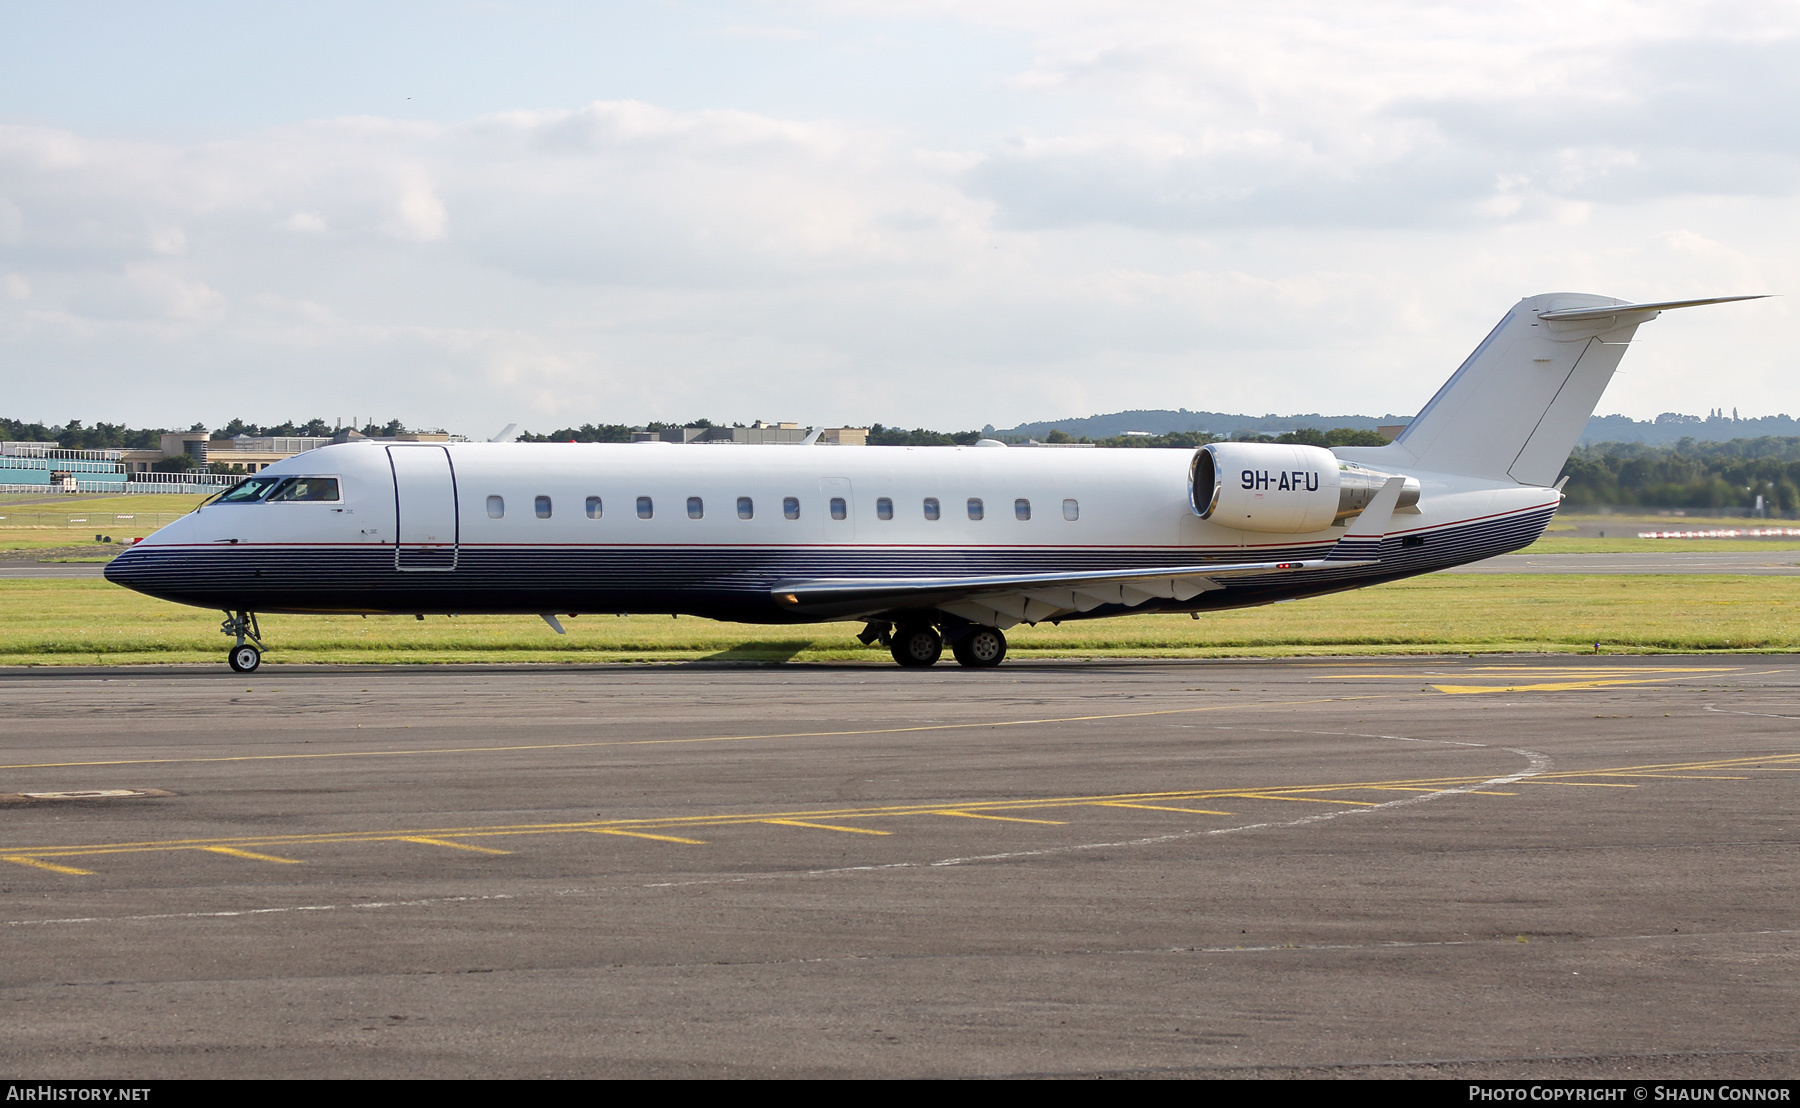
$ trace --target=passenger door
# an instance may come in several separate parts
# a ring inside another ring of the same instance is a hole
[[[457,559],[458,521],[454,473],[447,449],[440,446],[393,446],[386,447],[394,478],[397,520],[396,535],[396,569],[404,571],[454,571]]]

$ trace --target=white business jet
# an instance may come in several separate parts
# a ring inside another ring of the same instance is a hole
[[[901,666],[932,666],[947,644],[962,666],[998,665],[1012,626],[1152,612],[1205,612],[1337,592],[1483,559],[1531,544],[1561,503],[1558,475],[1638,326],[1668,309],[1754,298],[1749,296],[1634,304],[1594,295],[1547,294],[1517,303],[1393,443],[1379,448],[1219,442],[1192,451],[1000,448],[792,447],[476,443],[331,445],[276,463],[120,555],[104,571],[110,581],[169,601],[224,610],[231,668],[246,673],[261,664],[262,642],[255,613],[537,614],[560,633],[559,615],[665,612],[756,624],[864,621],[863,643],[883,642]]]

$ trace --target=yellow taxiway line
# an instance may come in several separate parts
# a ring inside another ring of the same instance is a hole
[[[265,851],[274,848],[351,843],[408,842],[485,854],[506,855],[509,851],[459,841],[464,839],[580,832],[608,834],[691,845],[706,845],[704,840],[671,833],[709,828],[766,824],[870,835],[888,835],[894,832],[837,822],[933,815],[1058,826],[1068,821],[1028,818],[1008,813],[1097,806],[1202,815],[1232,815],[1222,811],[1176,806],[1181,802],[1223,798],[1310,802],[1373,808],[1371,802],[1316,796],[1320,792],[1381,791],[1440,792],[1488,781],[1492,772],[1453,777],[1277,786],[1175,790],[1162,792],[965,801],[950,807],[941,803],[832,808],[770,813],[731,812],[699,815],[546,823],[380,830],[0,848],[0,861],[71,875],[91,873],[48,859],[193,849],[270,862],[297,862]],[[1714,776],[1680,771],[1711,770],[1790,770],[1800,759],[1800,753],[1560,771],[1522,778],[1517,783],[1632,789],[1638,784],[1575,779],[1624,776],[1675,779],[1749,780],[1741,776]],[[1517,793],[1469,789],[1470,793],[1514,797]]]

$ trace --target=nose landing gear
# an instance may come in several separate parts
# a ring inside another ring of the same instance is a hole
[[[228,653],[228,664],[233,671],[240,673],[251,673],[261,665],[262,645],[256,616],[252,613],[243,611],[237,612],[226,611],[227,618],[221,625],[221,632],[236,637],[236,644]]]

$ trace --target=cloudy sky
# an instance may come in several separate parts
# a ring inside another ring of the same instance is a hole
[[[695,418],[969,427],[1145,407],[1281,412],[1414,412],[1517,297],[1565,289],[1643,300],[1796,290],[1800,256],[1800,6],[1793,2],[1139,3],[1132,0],[820,0],[816,2],[156,3],[0,0],[0,415],[155,424],[357,416],[487,435],[503,426]],[[1800,412],[1800,373],[1787,298],[1668,314],[1642,330],[1600,410]]]

